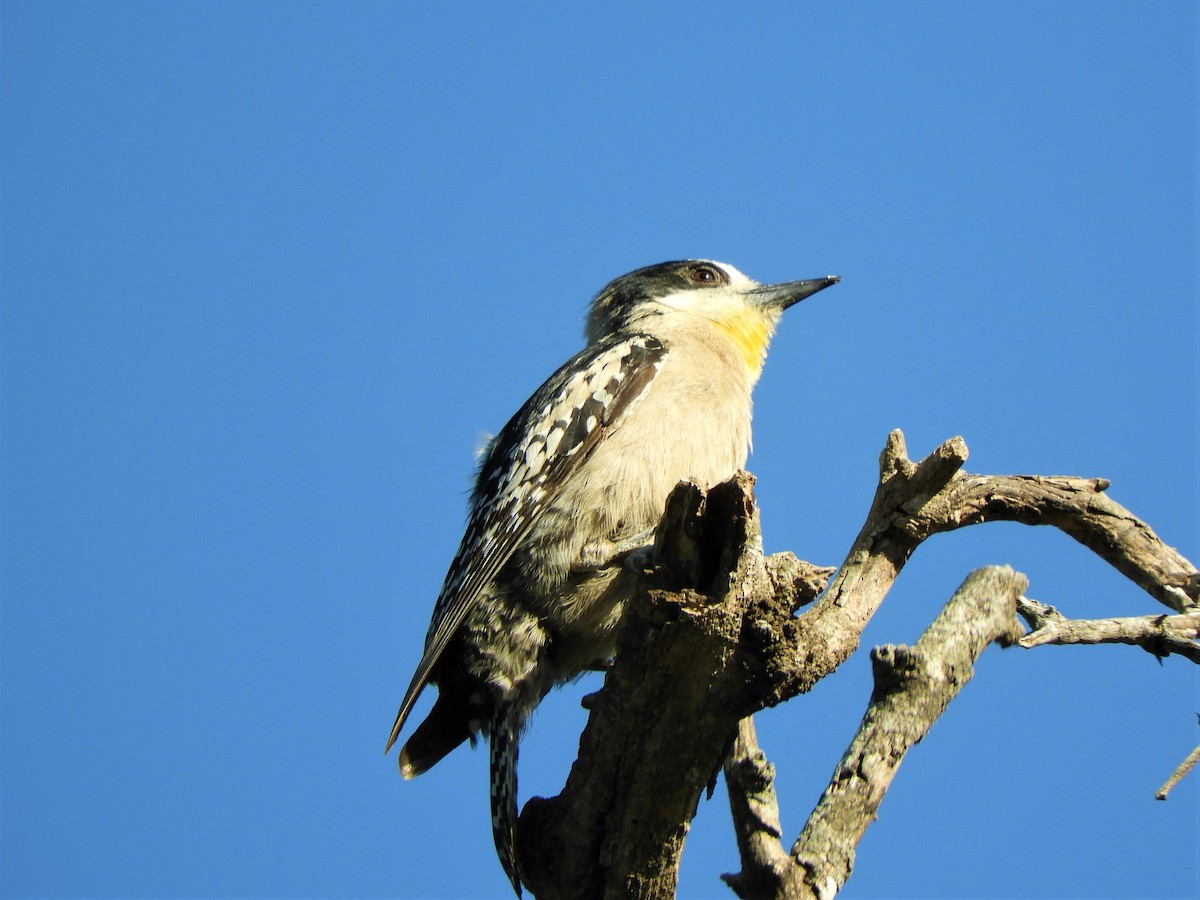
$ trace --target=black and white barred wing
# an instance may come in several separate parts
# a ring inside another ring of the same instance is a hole
[[[492,441],[476,482],[467,528],[436,603],[426,640],[424,654],[403,700],[387,745],[390,749],[444,649],[474,603],[526,537],[562,486],[607,434],[620,426],[624,414],[641,398],[659,371],[668,348],[662,342],[646,334],[605,340],[578,353],[540,387]]]

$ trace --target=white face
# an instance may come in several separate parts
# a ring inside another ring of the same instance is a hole
[[[596,297],[589,311],[585,333],[589,341],[595,341],[617,330],[644,330],[663,337],[670,332],[690,331],[708,322],[741,333],[765,331],[768,337],[787,305],[785,297],[779,302],[761,285],[730,265],[710,260],[682,260],[645,267],[610,282]]]
[[[729,264],[717,261],[707,261],[712,265],[722,270],[729,277],[731,286],[736,287],[741,287],[744,291],[759,285],[759,283],[745,275],[735,267]]]
[[[696,266],[702,269],[719,270],[711,285],[698,281],[695,286],[669,294],[657,299],[655,303],[675,310],[684,311],[710,319],[724,321],[734,314],[746,312],[747,294],[761,285],[731,265],[715,261],[697,260]],[[758,310],[773,322],[779,317],[764,309]]]

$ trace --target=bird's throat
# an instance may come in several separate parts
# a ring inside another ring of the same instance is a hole
[[[755,310],[748,309],[732,312],[716,321],[717,326],[723,330],[739,350],[749,372],[755,377],[761,372],[769,343],[774,331],[774,323]]]

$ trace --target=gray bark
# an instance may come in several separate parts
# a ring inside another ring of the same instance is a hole
[[[914,647],[880,647],[873,657],[877,685],[860,728],[803,831],[788,852],[783,847],[771,766],[757,747],[750,715],[808,690],[857,650],[861,634],[911,554],[932,534],[1000,519],[1056,527],[1084,544],[1180,616],[1157,617],[1137,628],[1118,625],[1119,640],[1193,657],[1198,577],[1195,566],[1161,541],[1149,527],[1103,493],[1109,484],[1101,479],[969,475],[960,471],[968,455],[961,437],[948,440],[919,464],[908,460],[900,431],[895,431],[881,453],[879,486],[863,527],[836,573],[784,553],[764,558],[751,476],[744,473],[706,493],[687,483],[673,491],[657,533],[653,564],[626,613],[615,658],[580,740],[579,753],[560,795],[529,800],[520,817],[518,839],[524,881],[539,898],[673,898],[682,847],[699,800],[724,765],[743,870],[726,881],[742,897],[833,897],[851,874],[855,850],[909,747],[920,740],[972,673],[973,662],[988,644],[1066,642],[1072,631],[1043,613],[1029,637],[1017,625],[1018,600],[1026,617],[1037,612],[1024,597],[1025,577],[1004,567],[973,572]]]

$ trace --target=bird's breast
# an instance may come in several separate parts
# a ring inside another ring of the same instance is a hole
[[[528,542],[557,572],[564,573],[587,542],[626,538],[653,529],[662,515],[667,494],[682,480],[693,480],[707,487],[722,482],[745,466],[751,440],[751,380],[739,355],[693,352],[685,355],[669,353],[647,392],[612,425],[588,458],[555,496]]]

